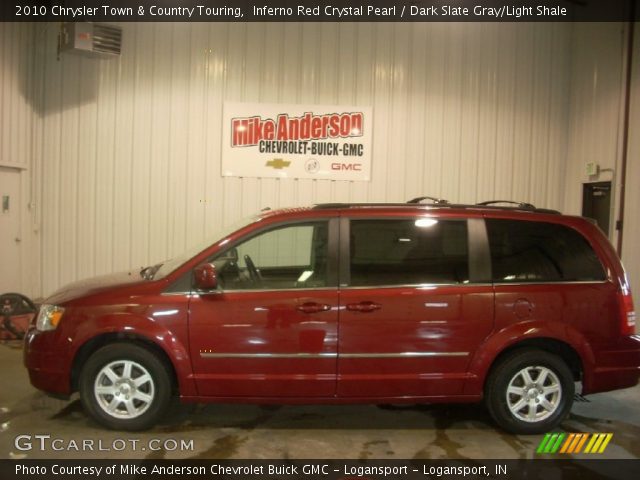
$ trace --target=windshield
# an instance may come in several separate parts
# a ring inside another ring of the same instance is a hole
[[[218,241],[223,239],[238,230],[250,224],[260,220],[261,216],[253,215],[249,217],[245,217],[240,220],[233,223],[221,231],[202,241],[192,247],[182,254],[175,257],[155,266],[143,269],[143,272],[154,272],[149,278],[149,274],[143,275],[147,279],[156,279],[164,277],[179,267],[192,258]]]

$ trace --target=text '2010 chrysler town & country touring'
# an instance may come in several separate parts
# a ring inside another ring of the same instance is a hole
[[[583,395],[635,386],[640,376],[640,338],[635,333],[635,313],[629,286],[621,263],[605,235],[588,220],[520,203],[508,208],[491,202],[476,205],[422,204],[417,200],[406,204],[323,204],[308,208],[265,211],[210,242],[182,256],[145,269],[79,282],[61,289],[44,302],[25,339],[25,361],[33,386],[63,398],[78,390],[85,412],[105,427],[124,430],[147,429],[160,420],[173,395],[185,402],[242,402],[290,404],[484,402],[496,423],[509,432],[528,434],[545,432],[557,426],[568,414],[573,402],[575,383],[580,381]]]

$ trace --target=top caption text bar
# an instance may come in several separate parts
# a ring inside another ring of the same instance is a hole
[[[603,22],[626,21],[633,17],[638,18],[638,0],[587,0],[578,2],[566,0],[530,0],[510,1],[490,0],[398,1],[376,0],[323,2],[306,0],[290,1],[266,0],[260,1],[232,0],[61,0],[2,0],[0,21],[56,21],[141,22],[147,21],[196,22],[425,22],[548,22],[599,21]]]

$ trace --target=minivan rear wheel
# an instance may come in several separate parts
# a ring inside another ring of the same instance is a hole
[[[144,348],[133,344],[118,343],[104,346],[91,355],[80,373],[79,384],[80,397],[84,408],[97,422],[111,429],[133,431],[146,429],[154,425],[161,417],[171,401],[171,381],[164,364],[155,354]]]
[[[547,432],[555,427],[566,418],[572,406],[575,388],[573,376],[569,368],[561,357],[545,351],[526,349],[513,352],[501,360],[492,370],[486,383],[485,400],[490,414],[500,427],[512,433],[523,434],[538,434]]]

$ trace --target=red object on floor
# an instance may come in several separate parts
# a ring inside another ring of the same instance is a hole
[[[9,317],[10,328],[7,328],[5,322],[5,318],[2,318],[0,322],[0,340],[11,340],[20,339],[28,329],[28,327],[34,315],[33,313],[17,315]],[[20,333],[19,337],[16,333]]]

